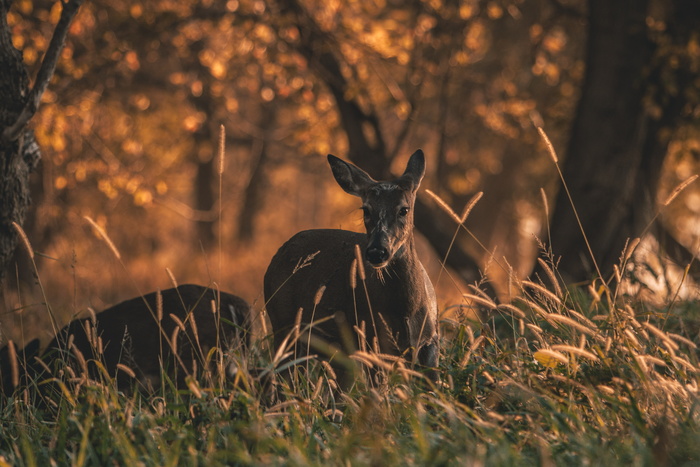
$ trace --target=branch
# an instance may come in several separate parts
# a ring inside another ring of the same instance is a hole
[[[62,13],[38,73],[33,87],[29,95],[26,103],[15,123],[5,129],[2,135],[3,140],[7,142],[12,142],[17,140],[21,134],[24,128],[36,112],[43,95],[54,73],[59,57],[64,46],[69,27],[83,0],[71,0],[65,1],[61,0],[63,5]]]
[[[280,13],[290,15],[294,20],[300,32],[299,43],[291,44],[304,57],[330,91],[335,100],[344,130],[347,135],[349,148],[348,158],[371,173],[385,177],[389,175],[388,168],[391,162],[387,158],[385,142],[377,113],[364,111],[357,98],[347,95],[349,84],[342,72],[342,63],[335,53],[341,47],[331,34],[324,32],[312,16],[298,0],[278,0]]]

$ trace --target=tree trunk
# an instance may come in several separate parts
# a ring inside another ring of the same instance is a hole
[[[653,218],[661,169],[674,128],[681,121],[683,108],[687,102],[684,90],[692,84],[692,76],[684,70],[683,64],[675,69],[671,67],[667,50],[661,50],[658,42],[651,42],[647,28],[648,0],[590,0],[586,74],[563,168],[563,175],[568,186],[593,256],[589,252],[567,195],[562,188],[557,198],[552,220],[550,244],[555,255],[562,257],[557,270],[567,282],[588,281],[594,276],[608,278],[627,240],[641,235]],[[679,0],[668,5],[672,11],[666,33],[671,42],[685,46],[689,32],[698,22],[697,6],[685,0]],[[652,98],[659,111],[654,116],[644,102]],[[671,68],[676,82],[669,86],[667,74]]]
[[[27,128],[27,124],[37,110],[43,94],[55,70],[56,65],[64,46],[69,27],[83,0],[70,0],[62,3],[61,15],[38,72],[33,88],[29,91],[29,80],[22,58],[22,54],[13,46],[7,18],[7,14],[11,4],[11,0],[0,0],[0,284],[10,262],[17,243],[18,233],[13,224],[22,225],[30,203],[29,174],[36,167],[41,155],[32,131]],[[4,289],[0,286],[0,296]]]
[[[253,139],[251,146],[251,167],[248,182],[245,188],[242,203],[242,207],[238,217],[237,237],[240,242],[247,244],[253,240],[255,231],[254,220],[262,205],[263,197],[267,181],[265,172],[269,158],[270,132],[274,125],[275,119],[275,110],[270,104],[262,104],[259,126],[260,132],[259,137]]]
[[[638,235],[651,218],[662,157],[650,147],[650,141],[655,135],[649,132],[650,118],[642,105],[646,90],[644,76],[653,53],[646,29],[647,0],[590,0],[586,74],[563,168],[563,174],[593,254],[592,259],[564,188],[558,194],[552,220],[550,244],[555,256],[561,255],[558,271],[566,281],[585,281],[598,273],[607,276],[623,249],[626,239]]]
[[[0,281],[1,281],[13,255],[18,239],[17,232],[11,223],[15,222],[21,226],[30,203],[29,184],[29,173],[35,166],[40,156],[32,132],[25,132],[19,139],[8,141],[1,136],[5,129],[13,125],[24,108],[29,89],[29,79],[22,59],[22,55],[12,44],[10,31],[7,22],[7,14],[10,4],[7,0],[0,0]]]

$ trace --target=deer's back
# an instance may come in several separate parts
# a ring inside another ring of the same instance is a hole
[[[233,344],[248,345],[250,321],[250,305],[240,297],[201,286],[186,284],[160,292],[162,303],[162,320],[158,320],[158,294],[154,292],[125,301],[96,314],[94,323],[88,318],[73,320],[61,330],[41,354],[41,358],[52,370],[57,360],[75,361],[76,349],[88,363],[89,371],[97,373],[97,368],[90,360],[96,360],[102,363],[110,374],[117,377],[118,384],[122,387],[129,387],[133,382],[128,376],[117,370],[117,365],[122,364],[132,369],[140,382],[152,387],[160,383],[161,365],[179,380],[186,374],[174,358],[172,349],[168,342],[172,337],[176,327],[183,325],[185,330],[179,333],[175,350],[190,372],[195,364],[202,369],[202,362],[211,348],[218,345],[223,350]],[[23,371],[29,378],[44,371],[40,365],[32,363],[32,358],[20,359],[20,365],[27,364]],[[30,343],[31,352],[32,356],[38,354],[38,341]],[[7,359],[4,348],[0,353],[0,357]],[[3,367],[3,383],[8,379]],[[218,307],[215,314],[212,300]],[[3,384],[6,393],[10,387]]]

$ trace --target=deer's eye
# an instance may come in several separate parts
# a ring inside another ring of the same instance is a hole
[[[398,213],[400,217],[404,217],[408,214],[409,210],[409,208],[407,207],[403,207],[401,208],[400,208]]]

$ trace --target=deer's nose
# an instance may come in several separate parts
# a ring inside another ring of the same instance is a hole
[[[386,248],[380,247],[369,247],[366,252],[366,257],[369,262],[373,265],[377,265],[385,263],[389,258],[389,254]]]

